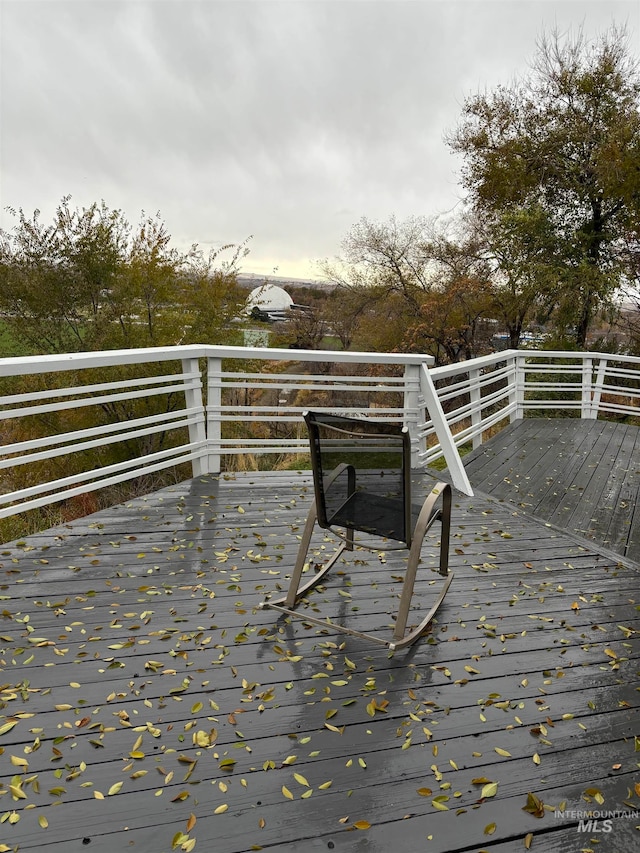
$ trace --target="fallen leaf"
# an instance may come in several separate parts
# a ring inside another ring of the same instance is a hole
[[[584,793],[587,797],[591,797],[597,801],[600,805],[604,804],[604,797],[599,789],[595,788],[589,788],[584,791]]]
[[[523,810],[538,818],[542,818],[545,813],[544,805],[543,801],[534,794],[530,792],[527,795],[527,800],[526,804],[523,808]]]
[[[498,790],[498,782],[492,782],[491,783],[484,785],[481,791],[481,798],[490,798],[495,796]]]

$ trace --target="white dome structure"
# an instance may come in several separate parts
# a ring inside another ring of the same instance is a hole
[[[274,312],[287,312],[291,307],[293,303],[292,297],[282,288],[276,285],[265,283],[252,290],[247,300],[246,306],[246,310],[249,314],[255,307],[267,313]]]

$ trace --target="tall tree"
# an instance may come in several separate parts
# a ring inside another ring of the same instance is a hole
[[[597,40],[588,43],[581,31],[575,38],[542,37],[529,76],[512,84],[470,97],[464,105],[461,123],[448,140],[453,150],[464,156],[463,183],[469,193],[469,202],[478,216],[493,220],[507,213],[514,217],[535,210],[539,211],[531,227],[540,229],[540,212],[546,219],[544,226],[553,236],[553,247],[548,256],[546,282],[554,283],[557,326],[572,331],[577,346],[584,347],[591,322],[600,308],[609,304],[625,273],[625,254],[621,251],[624,232],[638,229],[640,200],[640,76],[624,30],[613,29]]]

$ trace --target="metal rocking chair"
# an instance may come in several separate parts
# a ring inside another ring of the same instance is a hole
[[[392,650],[408,646],[417,640],[427,627],[442,603],[453,578],[448,569],[451,505],[451,486],[440,481],[435,485],[421,507],[412,507],[409,431],[402,425],[314,412],[304,412],[309,433],[315,497],[308,514],[287,595],[281,598],[265,600],[260,606],[268,606],[303,620],[387,645]],[[403,543],[395,547],[409,549],[408,561],[392,638],[387,640],[294,610],[300,599],[321,582],[345,550],[352,551],[354,547],[354,530]],[[407,633],[406,629],[422,545],[426,533],[435,521],[441,522],[439,573],[443,581],[431,608],[418,625]],[[301,584],[315,523],[329,530],[343,540],[337,550],[312,578]],[[335,527],[344,528],[344,533],[336,531]],[[441,508],[435,506],[442,497]]]

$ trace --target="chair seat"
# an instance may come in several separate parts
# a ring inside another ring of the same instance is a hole
[[[400,499],[388,498],[364,491],[357,491],[349,497],[331,517],[331,525],[362,531],[370,534],[402,541],[405,537],[404,502]]]

